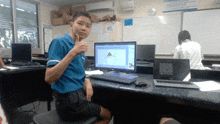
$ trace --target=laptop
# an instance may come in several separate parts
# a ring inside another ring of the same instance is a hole
[[[25,66],[25,63],[31,63],[32,61],[32,48],[30,43],[12,43],[12,60],[11,64],[18,65],[24,63]]]
[[[199,89],[199,87],[193,83],[189,81],[183,81],[188,75],[190,72],[190,64],[189,59],[155,59],[154,62],[153,74],[154,84],[156,86],[168,87],[185,88]]]
[[[138,64],[142,64],[143,62],[143,64],[153,62],[155,58],[155,47],[157,46],[153,45],[137,45],[137,50],[136,48],[137,52],[137,58],[136,56],[137,62]]]

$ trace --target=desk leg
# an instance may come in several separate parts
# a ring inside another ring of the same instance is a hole
[[[48,100],[47,103],[47,108],[49,112],[51,109],[51,101]]]

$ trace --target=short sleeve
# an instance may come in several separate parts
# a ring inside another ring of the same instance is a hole
[[[64,46],[62,42],[62,40],[58,39],[54,39],[51,43],[49,47],[48,56],[48,58],[47,67],[56,65],[57,64],[64,58]]]

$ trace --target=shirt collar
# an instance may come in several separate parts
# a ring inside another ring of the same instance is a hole
[[[183,41],[185,42],[189,42],[191,40],[187,39],[185,40]]]
[[[65,38],[67,38],[70,43],[74,45],[75,43],[75,42],[69,34],[65,33]]]

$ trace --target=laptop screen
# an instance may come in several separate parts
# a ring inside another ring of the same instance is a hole
[[[189,74],[190,70],[190,64],[189,59],[156,59],[154,60],[153,77],[155,79],[159,79],[176,80],[182,80]]]
[[[32,60],[32,53],[31,44],[29,43],[12,43],[12,61],[15,62],[31,62]]]

